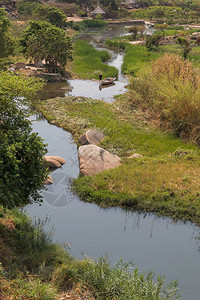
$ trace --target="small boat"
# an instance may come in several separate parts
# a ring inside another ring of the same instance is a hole
[[[109,85],[113,83],[116,79],[114,76],[114,78],[112,77],[106,77],[108,78],[104,78],[101,82],[101,85]]]

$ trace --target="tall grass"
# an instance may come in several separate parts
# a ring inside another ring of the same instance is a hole
[[[93,46],[82,40],[77,39],[75,42],[74,60],[73,63],[73,72],[80,77],[84,79],[98,79],[99,74],[102,73],[104,78],[105,77],[118,77],[118,70],[114,67],[106,65],[108,64],[103,63],[108,60],[110,57],[109,53],[106,51],[100,51],[96,50]]]
[[[180,56],[171,54],[165,54],[149,66],[147,66],[139,71],[137,80],[133,78],[131,80],[130,88],[134,91],[130,100],[133,106],[138,106],[149,110],[160,119],[161,125],[163,127],[174,132],[179,137],[183,137],[196,142],[200,144],[200,81],[199,70],[194,67],[188,60],[183,60]]]

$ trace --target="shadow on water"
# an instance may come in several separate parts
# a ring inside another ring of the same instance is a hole
[[[147,214],[131,211],[127,211],[117,208],[102,209],[96,205],[83,202],[77,196],[72,193],[70,188],[71,180],[78,177],[79,173],[79,167],[77,151],[77,146],[74,142],[71,134],[49,123],[39,115],[35,115],[32,119],[33,130],[38,133],[48,145],[48,155],[57,155],[62,157],[67,161],[65,165],[55,171],[51,175],[54,180],[54,184],[46,187],[43,191],[43,202],[41,206],[37,204],[27,205],[26,210],[33,220],[36,217],[44,220],[48,214],[51,218],[46,230],[50,230],[55,224],[54,240],[60,243],[66,243],[70,245],[72,255],[80,257],[82,252],[91,257],[98,257],[107,253],[113,264],[121,258],[125,260],[134,260],[135,265],[142,271],[146,272],[154,270],[156,274],[166,275],[167,282],[178,279],[180,288],[183,294],[182,299],[187,300],[195,300],[199,299],[200,291],[200,260],[198,248],[199,246],[199,228],[188,223],[179,222],[175,223],[170,220],[171,219],[158,217],[153,214]],[[71,93],[64,88],[70,88],[71,81],[53,84],[49,84],[47,91],[41,98],[51,98],[53,94],[61,97],[67,93]],[[79,84],[79,89],[82,91],[80,86],[82,82],[84,87],[87,81],[79,81],[77,79],[76,84]],[[102,92],[108,90],[110,94],[112,87],[109,89],[102,89]],[[75,83],[72,91],[75,90]]]

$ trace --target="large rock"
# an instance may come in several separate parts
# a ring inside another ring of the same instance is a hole
[[[44,156],[45,161],[44,164],[45,167],[54,168],[58,168],[62,166],[62,165],[66,163],[66,160],[58,156]]]
[[[79,160],[80,172],[85,175],[93,175],[103,171],[106,170],[112,169],[117,167],[121,164],[121,160],[118,156],[111,154],[107,151],[102,148],[95,145],[87,145],[79,147],[78,152]]]
[[[93,129],[91,129],[89,130],[80,137],[79,142],[80,144],[85,145],[93,144],[94,145],[98,145],[105,137],[105,135]]]

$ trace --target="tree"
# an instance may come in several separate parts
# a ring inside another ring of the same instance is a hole
[[[41,20],[47,21],[47,22],[51,23],[51,24],[63,29],[66,27],[67,23],[67,18],[65,14],[59,9],[55,7],[53,7],[46,5],[40,5],[34,10],[33,14],[35,17]]]
[[[163,37],[159,34],[153,34],[152,36],[148,36],[146,39],[146,48],[151,51],[157,51],[159,44],[162,38]]]
[[[32,102],[30,97],[43,85],[38,80],[31,78],[25,78],[17,76],[7,72],[1,72],[0,75],[0,166],[0,203],[5,206],[11,208],[15,206],[21,206],[29,203],[33,201],[39,201],[41,197],[38,191],[43,187],[43,182],[46,176],[46,170],[43,166],[43,156],[46,152],[45,146],[37,134],[31,132],[30,122],[26,119],[29,113],[28,105]]]
[[[177,42],[181,47],[183,50],[183,56],[186,60],[187,58],[187,57],[189,53],[192,49],[191,47],[192,41],[189,40],[183,37],[178,37]]]
[[[128,32],[132,34],[132,38],[134,42],[135,41],[138,33],[138,27],[137,26],[133,26],[128,28]]]
[[[67,60],[67,59],[71,59],[72,46],[70,38],[65,35],[65,31],[47,22],[35,21],[31,21],[29,26],[24,31],[21,38],[20,43],[22,47],[22,51],[26,58],[38,59],[45,60],[48,67],[49,72],[55,72],[59,69],[64,70]]]
[[[165,36],[165,31],[164,30],[169,26],[165,23],[161,24],[159,24],[155,25],[155,29],[162,31],[163,35],[163,39]]]
[[[7,16],[7,13],[4,11],[5,10],[0,8],[0,59],[6,57],[7,57],[12,54],[13,54],[14,48],[14,41],[9,31],[11,24]]]
[[[144,31],[145,33],[146,27],[144,26],[139,26],[138,29],[139,34],[143,37],[144,35]]]

